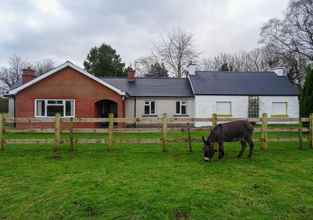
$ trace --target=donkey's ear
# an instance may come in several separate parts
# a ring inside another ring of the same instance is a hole
[[[207,144],[207,142],[204,136],[202,136],[203,143],[206,144]]]

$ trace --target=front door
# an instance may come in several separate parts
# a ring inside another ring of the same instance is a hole
[[[115,102],[108,100],[103,100],[96,103],[98,115],[99,115],[98,117],[104,118],[108,118],[110,113],[113,113],[115,118],[116,116],[117,118],[117,104]],[[100,124],[100,127],[108,127],[108,123],[106,122]]]
[[[111,101],[103,101],[101,107],[101,114],[100,112],[101,117],[106,118],[108,118],[110,113],[113,113],[115,118],[116,116],[117,118],[117,107],[116,103],[115,103]]]
[[[257,96],[249,96],[248,103],[248,118],[258,118],[259,116],[259,97]]]

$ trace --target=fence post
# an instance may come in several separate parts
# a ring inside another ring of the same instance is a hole
[[[60,147],[61,138],[60,129],[61,131],[60,126],[60,115],[58,112],[55,116],[55,142],[53,150],[55,156],[57,156],[57,153]]]
[[[313,113],[311,113],[309,118],[310,124],[310,145],[312,149],[313,147]]]
[[[299,126],[298,130],[299,140],[299,149],[303,149],[303,132],[302,134],[303,127],[303,123],[300,115],[299,120]]]
[[[162,152],[166,152],[167,151],[166,148],[167,131],[167,117],[166,113],[164,113],[161,119],[161,138]]]
[[[5,136],[5,128],[4,130],[5,123],[3,114],[0,114],[0,150],[4,151],[2,150],[4,150],[5,139],[4,134]]]
[[[212,127],[211,132],[215,126],[217,126],[218,121],[217,116],[216,112],[215,114],[214,112],[212,115]],[[219,151],[219,147],[218,143],[214,143],[213,146],[215,150],[217,150],[218,153]]]
[[[114,117],[113,113],[110,113],[109,115],[109,119],[108,134],[108,138],[107,151],[110,151],[112,147],[113,139],[113,131],[114,121]]]
[[[73,132],[74,122],[73,120],[75,119],[71,118],[70,119],[70,125],[69,130],[70,146],[69,151],[73,152],[74,150],[74,139]]]
[[[31,117],[28,121],[29,121],[30,130],[34,129],[33,128],[33,125]]]
[[[266,149],[267,151],[268,145],[268,136],[267,132],[268,118],[267,113],[263,113],[262,116],[262,120],[261,118],[262,124],[262,136],[261,149],[265,151]]]
[[[218,114],[214,113],[212,115],[212,127],[215,127],[217,124],[217,115]]]
[[[189,152],[192,152],[192,143],[190,129],[190,123],[187,123],[187,126],[189,127],[187,127],[188,141]]]

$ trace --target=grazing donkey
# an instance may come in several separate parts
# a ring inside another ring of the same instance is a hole
[[[202,137],[204,144],[203,150],[204,156],[204,161],[210,161],[216,151],[213,146],[214,142],[219,144],[219,159],[222,159],[224,156],[224,142],[229,142],[240,141],[241,145],[241,149],[237,158],[241,157],[248,143],[249,145],[249,158],[251,158],[253,153],[254,144],[252,138],[254,128],[255,124],[254,122],[250,122],[246,120],[237,120],[239,121],[228,122],[230,123],[219,124],[215,126],[206,140]]]

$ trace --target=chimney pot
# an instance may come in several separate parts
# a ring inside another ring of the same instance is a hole
[[[287,69],[284,67],[274,67],[276,68],[272,68],[271,71],[273,72],[278,76],[287,76]]]
[[[23,69],[22,72],[22,83],[24,84],[34,79],[35,77],[35,70],[33,70],[30,66],[28,67]]]
[[[128,67],[127,72],[128,70],[128,82],[135,82],[135,71],[132,67]]]
[[[197,70],[197,65],[194,63],[190,62],[187,67],[187,74],[190,75],[195,75]]]

